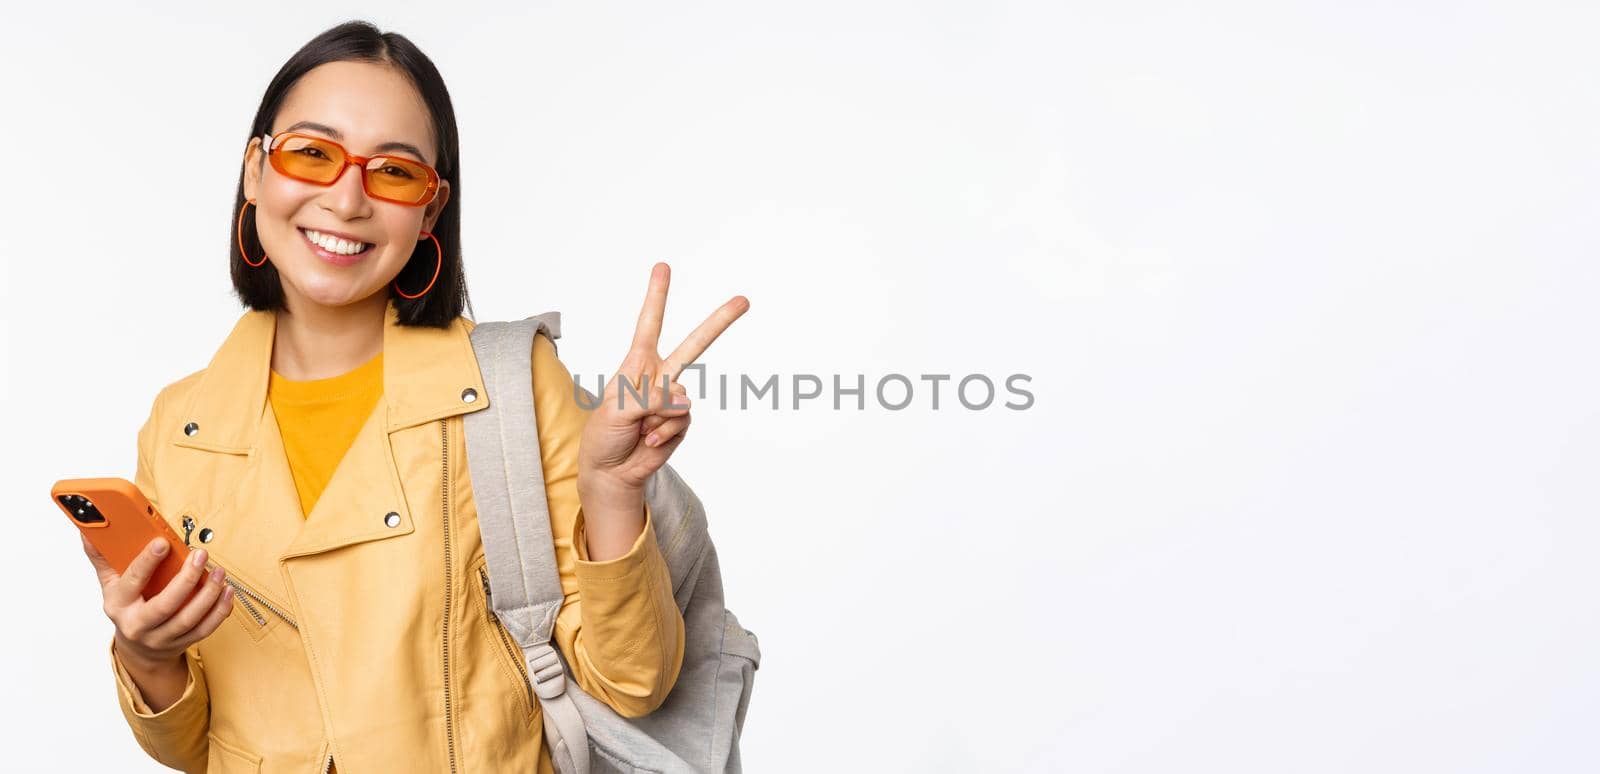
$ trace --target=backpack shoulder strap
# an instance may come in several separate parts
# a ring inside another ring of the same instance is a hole
[[[516,321],[478,323],[469,335],[485,389],[488,406],[464,416],[468,463],[489,577],[491,609],[522,649],[541,707],[551,755],[559,771],[587,774],[589,767],[588,740],[581,716],[566,691],[566,669],[553,643],[553,628],[563,600],[549,519],[532,391],[532,349],[535,333],[544,329],[552,340],[559,338],[559,312],[550,312]]]
[[[490,577],[494,608],[518,642],[549,640],[562,597],[549,521],[532,391],[532,345],[536,332],[550,327],[553,312],[516,321],[479,323],[469,335],[487,394],[487,408],[464,415],[468,463]]]

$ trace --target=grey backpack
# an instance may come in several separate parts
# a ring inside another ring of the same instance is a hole
[[[756,635],[742,628],[733,613],[725,609],[719,566],[701,502],[670,466],[664,465],[646,485],[656,537],[670,569],[674,596],[686,624],[683,664],[673,689],[660,707],[646,716],[628,719],[585,692],[570,675],[570,669],[553,640],[554,622],[563,600],[554,553],[533,407],[531,357],[534,334],[542,328],[553,341],[560,336],[558,311],[514,321],[478,323],[469,335],[489,400],[487,408],[464,415],[467,454],[490,581],[492,610],[524,652],[528,675],[542,707],[546,741],[557,770],[563,774],[597,774],[603,772],[740,772],[738,744],[760,655]],[[595,405],[595,395],[580,387],[589,405]]]

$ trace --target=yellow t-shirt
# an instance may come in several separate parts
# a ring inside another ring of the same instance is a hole
[[[383,391],[383,357],[381,352],[353,370],[332,377],[310,380],[289,380],[274,370],[269,375],[268,397],[277,420],[289,466],[301,504],[303,517],[309,515],[355,437],[374,409]]]

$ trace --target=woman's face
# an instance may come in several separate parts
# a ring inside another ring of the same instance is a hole
[[[405,266],[415,250],[433,259],[433,241],[419,238],[422,231],[431,230],[450,194],[448,182],[441,179],[437,197],[423,208],[368,198],[358,168],[350,165],[330,187],[285,177],[267,162],[260,137],[252,140],[245,158],[244,194],[255,201],[255,222],[260,242],[279,273],[291,313],[310,304],[337,308],[380,293]],[[418,91],[403,74],[385,65],[342,61],[320,65],[303,76],[286,97],[269,132],[295,131],[338,141],[351,154],[369,156],[387,142],[405,143],[418,151],[388,149],[384,153],[412,158],[437,168],[439,163],[429,113]],[[372,245],[358,255],[329,259],[312,243],[307,231]],[[412,294],[423,288],[401,288]]]

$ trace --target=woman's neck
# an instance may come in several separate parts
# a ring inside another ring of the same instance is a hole
[[[285,378],[298,381],[332,377],[347,372],[368,361],[381,352],[387,300],[381,292],[370,298],[343,306],[333,307],[307,302],[289,304],[290,308],[277,312],[271,368]]]

